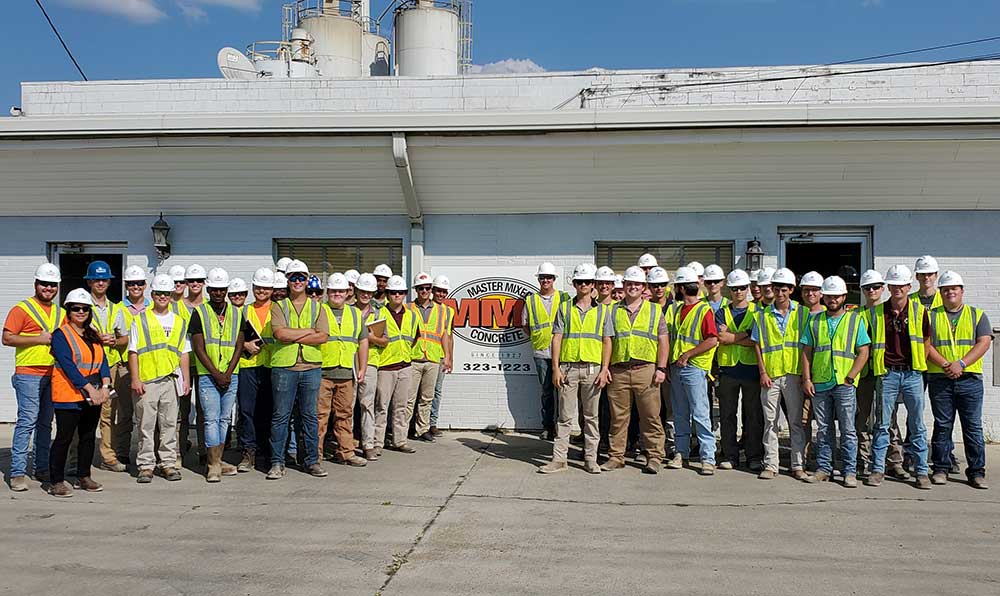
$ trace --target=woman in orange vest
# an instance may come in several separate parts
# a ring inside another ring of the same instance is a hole
[[[102,490],[102,486],[91,478],[90,469],[95,447],[95,432],[100,419],[101,405],[109,398],[110,384],[110,372],[100,335],[92,326],[92,299],[88,290],[76,289],[68,294],[65,303],[68,319],[52,334],[51,351],[55,361],[52,376],[52,398],[57,426],[56,436],[51,447],[49,460],[50,494],[59,497],[71,497],[74,490],[65,482],[64,473],[68,453],[74,433],[78,434],[77,480],[73,488],[94,492]]]

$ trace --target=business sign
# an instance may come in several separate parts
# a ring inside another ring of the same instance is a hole
[[[453,370],[455,374],[494,375],[520,374],[524,375],[535,374],[530,339],[522,324],[525,296],[538,290],[533,281],[535,269],[530,267],[508,267],[484,268],[459,267],[433,270],[432,275],[443,274],[448,276],[452,286],[447,301],[456,311],[453,329],[454,341]]]

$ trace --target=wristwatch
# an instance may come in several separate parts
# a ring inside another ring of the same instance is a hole
[[[845,377],[845,380],[846,384],[851,385],[853,386],[855,382],[855,379],[851,377],[847,376],[849,377]]]
[[[665,373],[665,374],[668,373],[668,368],[666,367],[656,367],[656,369],[657,371]]]

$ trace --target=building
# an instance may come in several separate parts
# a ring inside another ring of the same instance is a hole
[[[420,269],[452,276],[455,298],[467,300],[455,374],[446,381],[441,426],[539,428],[537,384],[517,330],[503,330],[515,313],[506,298],[528,291],[537,263],[548,259],[567,271],[586,260],[623,269],[648,249],[669,269],[691,260],[742,267],[748,241],[759,239],[768,265],[786,264],[797,272],[880,269],[930,253],[967,279],[967,301],[982,307],[1000,325],[1000,260],[992,239],[1000,228],[1000,62],[948,65],[869,65],[838,68],[789,67],[335,79],[131,81],[24,83],[21,117],[0,119],[0,257],[7,282],[0,287],[0,308],[7,309],[29,292],[32,269],[47,258],[63,267],[65,292],[78,284],[87,262],[101,254],[118,269],[134,263],[159,272],[174,264],[220,266],[243,278],[280,256],[294,255],[327,272],[386,262],[409,278]],[[994,388],[993,351],[986,356],[986,437],[1000,440],[1000,389]],[[170,226],[170,258],[159,262],[149,229],[161,213]],[[13,391],[0,386],[0,421],[14,420]],[[12,372],[13,352],[0,359],[0,379]]]

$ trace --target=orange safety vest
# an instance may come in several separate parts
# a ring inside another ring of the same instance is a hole
[[[96,386],[100,386],[100,378],[93,379],[94,374],[99,377],[102,363],[107,359],[102,344],[90,344],[76,332],[68,322],[60,326],[72,352],[74,362],[80,374],[89,380]],[[81,390],[77,389],[56,359],[53,368],[51,387],[52,401],[56,403],[70,403],[84,401],[84,397]]]

